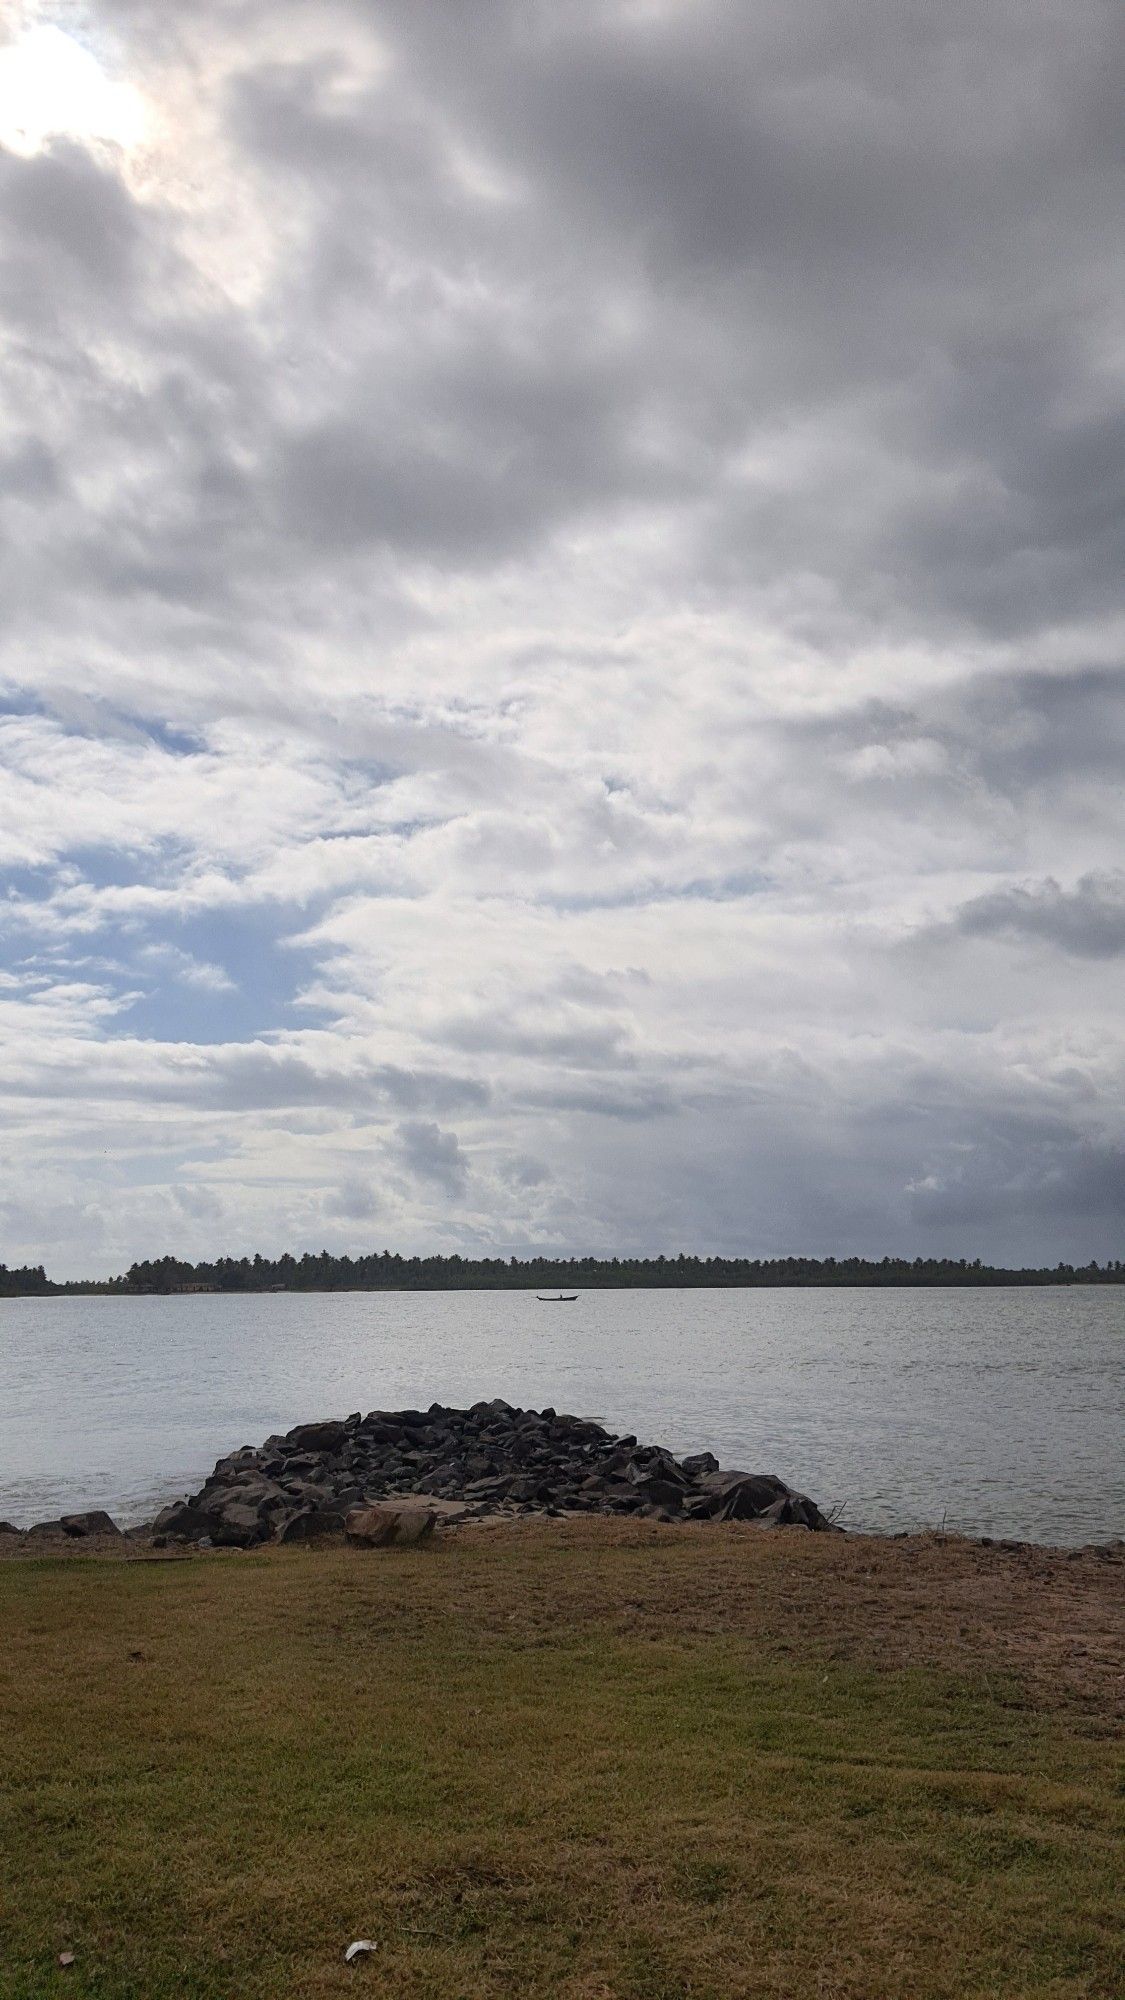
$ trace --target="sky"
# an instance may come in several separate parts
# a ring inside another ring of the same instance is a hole
[[[1118,0],[715,0],[168,0],[0,1],[0,1262],[44,1261],[55,1277],[111,1274],[141,1255],[303,1251],[951,1255],[1034,1263],[1125,1255],[1123,656],[1125,42]]]

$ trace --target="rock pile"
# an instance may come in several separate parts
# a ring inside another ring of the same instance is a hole
[[[468,1518],[487,1514],[600,1512],[673,1521],[715,1519],[753,1520],[765,1526],[796,1525],[821,1531],[830,1525],[813,1502],[770,1475],[722,1469],[707,1451],[678,1461],[671,1453],[555,1410],[519,1410],[500,1399],[459,1410],[435,1404],[427,1410],[382,1411],[304,1425],[221,1459],[200,1492],[163,1510],[152,1526],[158,1536],[246,1547],[266,1540],[297,1541],[342,1532],[351,1511],[405,1496],[424,1496],[438,1516]]]

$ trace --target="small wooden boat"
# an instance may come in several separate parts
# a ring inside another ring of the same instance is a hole
[[[543,1303],[568,1303],[575,1302],[578,1296],[577,1294],[561,1294],[557,1295],[537,1295],[537,1301]]]

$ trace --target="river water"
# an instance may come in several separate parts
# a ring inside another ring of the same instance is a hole
[[[1125,1289],[1076,1287],[990,1290],[724,1290],[588,1292],[572,1305],[541,1305],[528,1293],[342,1294],[0,1301],[0,1516],[22,1525],[72,1509],[104,1505],[123,1524],[147,1518],[162,1502],[199,1484],[219,1454],[305,1420],[380,1407],[465,1404],[499,1395],[518,1405],[565,1409],[678,1451],[713,1449],[724,1465],[776,1472],[854,1527],[887,1531],[935,1526],[1068,1545],[1125,1534]]]

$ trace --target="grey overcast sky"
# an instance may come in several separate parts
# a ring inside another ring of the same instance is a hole
[[[1125,15],[1109,0],[194,0],[0,1],[0,308],[3,314],[0,631],[0,1259],[94,1276],[146,1254],[312,1248],[960,1254],[1037,1261],[1125,1254],[1123,662]]]

